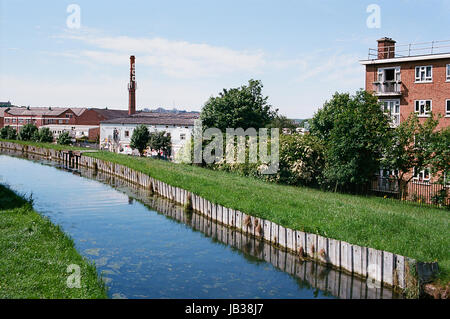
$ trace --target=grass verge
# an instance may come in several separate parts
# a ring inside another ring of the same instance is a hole
[[[51,223],[49,219],[42,216],[33,210],[31,203],[4,186],[0,184],[0,298],[94,298],[107,298],[106,287],[98,276],[95,266],[89,262],[76,251],[73,241],[57,226]],[[67,267],[72,264],[80,266],[81,281],[81,288],[68,288],[67,279],[74,271],[67,273]]]

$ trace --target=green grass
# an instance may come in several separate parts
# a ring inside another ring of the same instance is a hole
[[[411,203],[377,197],[368,197],[326,192],[305,187],[295,187],[264,182],[259,180],[230,173],[206,169],[194,166],[173,163],[155,159],[135,157],[100,151],[84,155],[121,164],[142,172],[167,183],[193,192],[213,202],[259,217],[269,220],[290,228],[318,234],[354,244],[387,251],[406,256],[422,261],[438,261],[441,269],[440,279],[447,282],[450,278],[450,254],[449,217],[450,211]]]
[[[0,298],[107,298],[106,288],[98,276],[95,266],[90,263],[77,252],[72,240],[46,218],[34,211],[31,203],[4,186],[0,184]],[[72,273],[66,273],[69,264],[75,264],[80,266],[81,280],[81,288],[67,288],[67,278]]]
[[[67,145],[62,145],[51,143],[45,143],[29,141],[16,140],[12,140],[0,139],[0,141],[6,142],[10,142],[23,145],[29,145],[37,147],[48,148],[58,150],[92,150],[88,148],[87,148],[71,146]]]

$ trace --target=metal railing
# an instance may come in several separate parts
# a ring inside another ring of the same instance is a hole
[[[374,82],[374,91],[378,94],[401,94],[401,82],[399,81],[386,81],[384,82]]]
[[[406,57],[423,55],[434,54],[450,53],[450,40],[439,40],[441,41],[436,41],[417,43],[387,46],[383,48],[378,49],[369,48],[368,56],[368,60],[378,59],[380,54],[388,57],[392,57],[396,58],[401,57]]]

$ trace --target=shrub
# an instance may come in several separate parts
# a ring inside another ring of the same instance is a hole
[[[69,132],[65,131],[58,136],[57,143],[61,145],[70,145],[71,143],[71,138],[69,134]]]
[[[8,126],[3,127],[0,131],[0,136],[2,139],[6,139],[13,140],[17,139],[17,133],[15,129],[8,125]]]
[[[19,140],[28,141],[34,140],[36,132],[38,131],[37,127],[33,124],[25,124],[20,130],[18,136]]]

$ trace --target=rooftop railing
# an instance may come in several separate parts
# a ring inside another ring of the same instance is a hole
[[[390,57],[396,57],[394,58],[416,56],[434,54],[450,53],[450,40],[439,40],[441,41],[436,41],[417,43],[406,44],[387,46],[383,48],[378,49],[369,48],[368,57],[369,60],[373,60],[378,59],[380,54]]]

